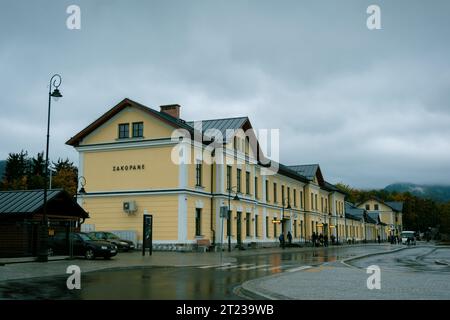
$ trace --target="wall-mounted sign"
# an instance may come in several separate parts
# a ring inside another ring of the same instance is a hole
[[[137,171],[146,169],[144,164],[131,164],[129,165],[113,166],[112,169],[113,172],[126,171]]]

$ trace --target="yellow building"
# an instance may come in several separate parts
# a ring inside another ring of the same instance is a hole
[[[340,239],[346,236],[345,194],[324,180],[319,165],[286,166],[273,161],[268,165],[247,117],[207,120],[201,122],[186,122],[180,118],[180,105],[162,105],[159,112],[129,99],[125,99],[66,142],[79,152],[79,175],[84,177],[86,193],[78,197],[78,201],[91,217],[86,229],[133,233],[138,244],[142,243],[142,228],[143,214],[153,214],[153,242],[156,248],[169,249],[190,249],[194,244],[208,242],[215,247],[226,246],[230,229],[230,240],[233,246],[248,246],[277,245],[279,234],[291,232],[294,242],[310,241],[313,232]],[[231,213],[228,219],[228,208]]]
[[[399,236],[402,231],[402,215],[403,203],[398,201],[386,202],[379,199],[375,197],[371,197],[371,198],[358,204],[358,207],[366,210],[370,214],[377,215],[381,223],[384,224],[384,228],[379,235],[384,239],[386,239],[390,236]]]

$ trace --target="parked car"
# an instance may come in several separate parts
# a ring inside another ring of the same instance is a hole
[[[109,259],[117,254],[118,250],[117,246],[109,242],[97,240],[86,233],[71,233],[68,240],[65,233],[61,233],[49,238],[49,254],[68,254],[70,245],[71,243],[73,247],[73,256],[84,256],[86,259],[91,260],[97,257],[102,257],[106,259]]]
[[[403,231],[401,234],[401,238],[402,244],[409,244],[416,245],[416,241],[415,232],[413,231]]]
[[[116,235],[110,232],[98,231],[94,231],[96,232],[90,232],[89,234],[90,236],[95,238],[95,239],[107,241],[114,244],[118,247],[119,250],[126,251],[134,250],[135,249],[135,245],[132,241],[128,240],[122,239]]]

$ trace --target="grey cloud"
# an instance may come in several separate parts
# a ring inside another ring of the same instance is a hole
[[[366,8],[372,1],[132,1],[78,1],[82,11],[82,30],[72,31],[65,29],[66,9],[71,1],[5,1],[0,14],[0,85],[6,94],[1,95],[0,158],[5,158],[8,152],[26,149],[33,153],[44,150],[48,80],[54,71],[62,74],[64,98],[53,104],[52,117],[51,155],[77,159],[76,152],[64,142],[126,96],[152,107],[168,103],[181,103],[183,116],[186,120],[248,115],[256,128],[281,128],[281,160],[285,163],[320,163],[325,174],[332,182],[342,181],[360,187],[381,187],[395,181],[450,183],[450,167],[449,44],[445,41],[450,25],[447,15],[450,5],[447,1],[377,1],[382,10],[382,31],[369,31],[366,27]]]

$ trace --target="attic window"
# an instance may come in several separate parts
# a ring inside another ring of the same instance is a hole
[[[123,123],[125,124],[120,124],[118,125],[118,129],[119,139],[122,139],[129,138],[129,124],[127,123]]]
[[[132,125],[132,137],[134,138],[139,137],[143,137],[143,122],[134,122]]]

